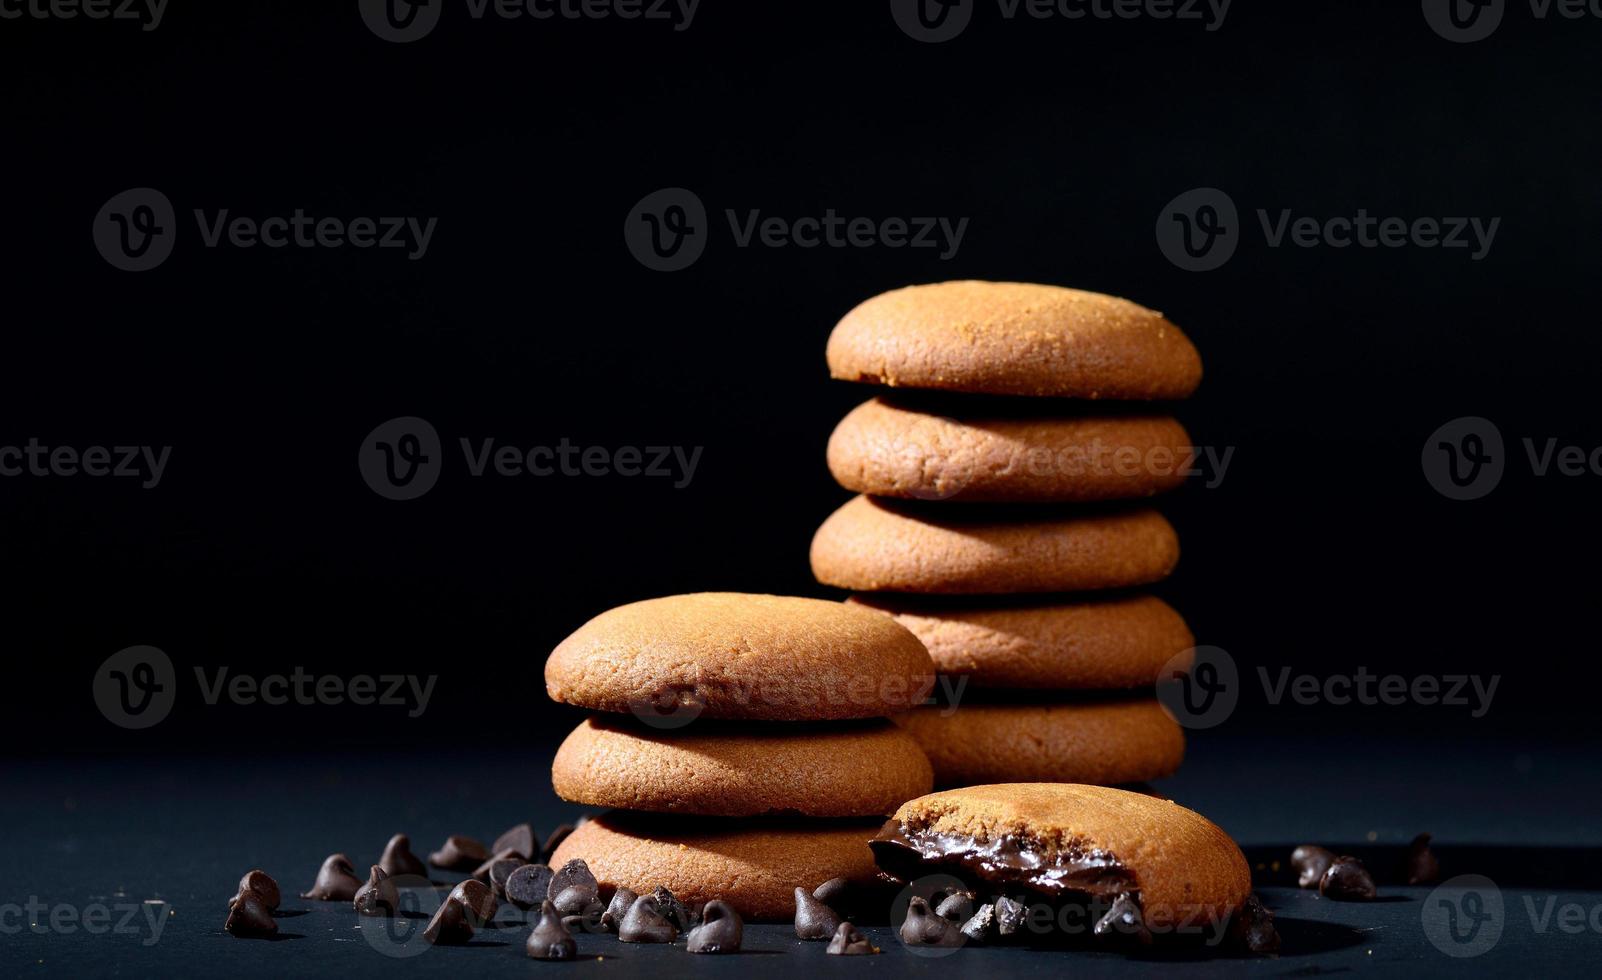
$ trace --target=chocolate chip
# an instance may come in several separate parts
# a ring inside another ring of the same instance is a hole
[[[471,873],[471,877],[486,884],[490,883],[490,872],[495,863],[500,861],[521,860],[520,856],[514,849],[504,849],[497,852],[479,864]]]
[[[470,921],[471,914],[454,895],[446,899],[432,917],[423,934],[424,939],[434,945],[464,945],[473,937],[474,929]]]
[[[575,858],[565,864],[553,874],[548,890],[548,896],[554,903],[557,909],[564,914],[581,914],[591,905],[598,902],[599,885],[583,859]]]
[[[237,937],[262,937],[274,935],[279,931],[270,911],[258,892],[247,890],[241,892],[231,903],[224,927],[227,932]]]
[[[498,897],[505,898],[505,884],[513,872],[527,864],[520,858],[512,857],[506,859],[498,860],[491,863],[488,876],[490,886]]]
[[[980,906],[973,914],[961,927],[962,935],[971,941],[983,942],[987,939],[995,924],[995,906],[991,904],[986,904]]]
[[[848,902],[852,888],[850,880],[844,877],[836,877],[820,885],[813,891],[812,897],[833,908],[841,908]]]
[[[633,904],[638,898],[636,893],[625,887],[619,887],[614,893],[608,906],[599,919],[599,929],[604,932],[616,932]]]
[[[936,914],[943,918],[960,924],[968,920],[972,915],[972,898],[967,893],[953,892],[940,901],[936,907]]]
[[[634,943],[671,943],[678,934],[673,924],[659,912],[654,898],[647,896],[636,899],[618,928],[619,941]]]
[[[826,953],[834,955],[870,955],[880,953],[879,949],[872,945],[871,941],[851,923],[842,921],[826,948]]]
[[[404,834],[395,834],[388,842],[378,863],[391,876],[407,875],[426,878],[427,870],[423,862],[411,852],[409,838]]]
[[[527,955],[533,958],[544,960],[571,960],[577,956],[577,946],[572,936],[552,902],[546,900],[541,905],[540,919],[532,931],[526,943]]]
[[[328,901],[353,901],[356,891],[362,886],[362,881],[355,876],[353,866],[348,858],[342,854],[333,854],[324,860],[313,886],[308,892],[302,893],[301,898]]]
[[[429,855],[429,863],[442,869],[466,872],[470,871],[489,857],[489,853],[483,844],[475,839],[463,836],[450,836],[438,850]]]
[[[549,897],[549,886],[552,876],[551,869],[542,864],[523,864],[512,870],[500,890],[503,896],[516,907],[526,910],[538,907]],[[493,881],[493,865],[491,875]]]
[[[1431,834],[1423,832],[1413,839],[1409,847],[1406,866],[1406,882],[1410,885],[1432,884],[1438,880],[1440,871],[1438,859],[1430,849]]]
[[[475,927],[480,927],[494,916],[498,908],[498,901],[489,886],[478,880],[469,878],[457,884],[450,893],[450,898],[459,902],[470,916]]]
[[[650,896],[655,900],[658,912],[666,918],[681,932],[687,932],[696,922],[696,917],[690,908],[674,896],[672,892],[664,886],[659,886]]]
[[[1303,845],[1294,849],[1290,858],[1290,866],[1299,872],[1298,885],[1303,888],[1317,887],[1328,868],[1335,859],[1333,852],[1316,845]]]
[[[259,868],[246,873],[240,880],[235,898],[247,892],[254,892],[262,905],[272,911],[280,906],[280,890],[276,881]]]
[[[1111,904],[1108,910],[1096,923],[1093,928],[1093,933],[1100,937],[1114,936],[1128,939],[1148,946],[1152,941],[1152,935],[1144,923],[1141,907],[1131,894],[1125,893],[1117,896]]]
[[[1373,879],[1360,860],[1350,856],[1340,856],[1333,861],[1319,882],[1320,895],[1333,899],[1345,901],[1367,901],[1376,897],[1376,888]]]
[[[553,830],[540,848],[539,860],[547,865],[558,847],[575,829],[575,825],[569,824],[562,824]]]
[[[1236,915],[1231,925],[1231,934],[1240,946],[1252,953],[1268,954],[1277,952],[1280,947],[1280,938],[1274,925],[1274,915],[1261,902],[1257,895],[1252,894]]]
[[[807,893],[805,889],[799,887],[794,889],[796,909],[794,923],[794,931],[797,938],[805,940],[828,940],[834,935],[841,921],[839,916],[827,905]]]
[[[533,861],[538,853],[534,831],[529,823],[524,823],[515,826],[502,833],[494,842],[491,848],[492,854],[510,850],[526,861]]]
[[[702,912],[702,924],[689,931],[686,940],[687,952],[712,954],[739,952],[743,938],[743,921],[735,909],[727,903],[719,900],[708,901]]]
[[[399,904],[399,892],[394,880],[380,865],[371,865],[369,879],[356,893],[353,899],[353,908],[360,915],[393,917]]]
[[[997,926],[999,934],[1003,936],[1009,936],[1015,933],[1023,926],[1028,914],[1028,908],[1024,903],[1018,902],[1005,896],[996,898],[995,905]]]
[[[962,945],[964,938],[958,926],[935,913],[924,898],[915,896],[909,902],[906,918],[899,929],[899,936],[906,945],[948,947]]]

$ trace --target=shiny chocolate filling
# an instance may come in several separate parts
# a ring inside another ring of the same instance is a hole
[[[911,829],[892,818],[869,844],[880,867],[905,882],[926,874],[943,873],[955,876],[982,892],[1023,889],[1049,899],[1075,897],[1106,898],[1139,894],[1133,874],[1106,850],[1070,848],[1049,854],[1035,842],[1014,834],[988,839]]]

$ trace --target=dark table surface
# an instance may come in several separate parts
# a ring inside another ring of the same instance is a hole
[[[422,855],[452,832],[488,838],[525,819],[543,831],[579,813],[550,794],[547,750],[503,745],[444,753],[146,756],[12,760],[0,778],[0,812],[9,842],[0,857],[0,962],[5,975],[141,976],[164,975],[522,975],[538,969],[720,973],[907,975],[934,965],[902,946],[888,927],[868,929],[885,954],[870,958],[828,957],[820,944],[797,942],[788,926],[752,926],[747,931],[747,956],[690,957],[681,946],[622,945],[610,936],[580,935],[581,963],[560,967],[533,962],[523,954],[527,928],[507,920],[468,948],[435,949],[366,932],[347,905],[296,899],[328,852],[344,851],[362,868],[375,860],[389,834],[404,830]],[[1602,953],[1602,859],[1594,846],[1601,800],[1594,743],[1416,735],[1405,740],[1305,731],[1267,739],[1199,733],[1182,772],[1158,785],[1167,795],[1213,818],[1239,841],[1256,867],[1260,896],[1276,911],[1284,946],[1277,958],[1200,955],[1131,957],[1116,953],[967,947],[942,960],[937,969],[1023,975],[1164,973],[1173,975],[1304,974],[1352,969],[1393,975],[1449,971],[1591,972]],[[1335,903],[1294,887],[1278,862],[1303,841],[1364,855],[1381,879],[1382,902]],[[286,895],[278,942],[237,940],[222,931],[226,902],[242,872],[255,866],[277,876]],[[1434,832],[1445,879],[1476,873],[1474,906],[1463,904],[1467,893],[1387,885],[1385,877],[1415,832]],[[1446,938],[1447,902],[1484,920],[1459,943]]]

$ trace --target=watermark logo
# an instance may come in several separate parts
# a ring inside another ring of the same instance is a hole
[[[996,0],[996,13],[1002,20],[1011,21],[1025,18],[1036,21],[1059,20],[1071,22],[1146,19],[1160,21],[1202,22],[1209,33],[1223,26],[1232,0]],[[961,34],[971,21],[975,0],[891,0],[891,16],[903,32],[913,39],[926,43],[939,43],[951,40]]]
[[[1267,248],[1392,249],[1411,248],[1466,252],[1470,261],[1480,262],[1490,255],[1502,218],[1474,216],[1410,217],[1373,215],[1365,208],[1358,208],[1353,215],[1318,216],[1298,215],[1292,208],[1267,209],[1255,209],[1256,224]],[[1248,227],[1240,221],[1236,204],[1228,194],[1216,188],[1197,188],[1176,196],[1159,213],[1155,231],[1158,248],[1175,266],[1188,271],[1211,271],[1224,265],[1233,255]]]
[[[358,468],[365,482],[377,494],[390,500],[411,500],[422,496],[434,487],[443,468],[443,454],[437,430],[424,419],[409,416],[391,419],[372,430],[362,442],[358,455]]]
[[[163,721],[172,709],[177,694],[177,676],[171,660],[163,651],[153,646],[141,645],[126,648],[107,658],[96,671],[93,681],[93,698],[102,715],[119,727],[135,730],[149,728]]]
[[[904,33],[912,39],[926,43],[941,43],[959,36],[967,27],[972,17],[974,0],[890,0],[892,19]]]
[[[1168,714],[1183,727],[1191,729],[1208,729],[1221,724],[1231,716],[1240,700],[1241,684],[1235,660],[1223,649],[1213,646],[1200,646],[1176,655],[1167,662],[1159,672],[1156,684],[1156,696]]]
[[[615,20],[671,23],[675,33],[688,29],[694,20],[700,0],[464,0],[465,13],[473,22],[486,20],[548,22],[554,20]],[[427,37],[437,25],[446,0],[358,0],[360,15],[367,27],[380,39],[394,43],[407,43]]]
[[[969,223],[968,217],[922,216],[894,216],[880,218],[842,215],[830,207],[821,214],[793,217],[765,214],[759,209],[727,209],[723,213],[735,248],[886,248],[937,249],[942,262],[956,257]],[[701,256],[712,229],[704,206],[698,197],[684,188],[666,188],[645,196],[628,214],[624,228],[625,245],[641,264],[654,271],[678,271],[690,266]]]
[[[1424,901],[1420,912],[1424,934],[1439,951],[1453,958],[1469,958],[1478,956],[1492,949],[1501,937],[1505,922],[1504,904],[1500,890],[1488,877],[1470,874],[1455,877],[1433,889]]]
[[[624,239],[629,250],[642,265],[655,271],[672,272],[687,268],[698,260],[705,248],[709,233],[706,210],[698,196],[686,188],[672,187],[652,192],[640,200],[628,214],[624,228]]]
[[[492,437],[457,439],[466,476],[473,478],[496,477],[638,477],[669,480],[674,489],[685,489],[693,481],[705,447],[676,445],[616,446],[581,445],[563,437],[553,444],[526,446],[501,443]],[[358,453],[358,469],[370,489],[389,500],[410,500],[423,496],[434,486],[446,464],[456,453],[446,453],[435,428],[424,419],[402,416],[379,425],[362,441]]]
[[[1495,32],[1502,20],[1505,10],[1505,0],[1422,0],[1423,17],[1434,32],[1444,39],[1456,43],[1470,43],[1485,39]]]
[[[434,947],[422,936],[427,924],[443,903],[445,894],[423,876],[405,874],[390,876],[397,889],[397,904],[393,915],[357,915],[358,928],[366,942],[383,955],[399,959],[413,958]]]
[[[96,214],[92,229],[94,245],[105,260],[115,268],[131,272],[147,271],[161,265],[172,253],[177,231],[175,213],[170,200],[159,190],[142,186],[121,192],[109,199]]]
[[[1496,425],[1484,418],[1471,416],[1454,419],[1437,428],[1425,441],[1421,455],[1421,464],[1426,479],[1436,491],[1452,500],[1474,500],[1489,494],[1501,481],[1506,464],[1502,435]]]
[[[48,446],[36,438],[30,438],[25,445],[0,446],[0,477],[73,477],[81,475],[93,478],[136,479],[142,489],[154,489],[160,484],[171,455],[172,447],[91,445],[81,449],[66,445]]]
[[[360,17],[377,37],[392,43],[408,43],[425,37],[436,27],[445,0],[359,0]]]
[[[311,674],[297,666],[288,674],[271,674],[260,677],[244,673],[234,674],[226,666],[210,671],[197,665],[193,671],[203,702],[212,708],[225,700],[237,706],[267,705],[336,706],[342,705],[402,707],[408,718],[419,718],[426,710],[438,679],[436,675],[397,674],[340,676]],[[118,652],[107,659],[95,673],[92,688],[93,699],[104,717],[119,727],[134,730],[150,728],[164,720],[172,710],[178,691],[178,675],[169,656],[154,646],[134,646]]]
[[[1203,187],[1184,192],[1168,203],[1159,214],[1156,226],[1156,237],[1160,250],[1173,264],[1186,271],[1201,272],[1210,271],[1223,265],[1233,256],[1241,237],[1238,213],[1230,196],[1217,188]]]
[[[37,935],[82,933],[88,935],[142,936],[140,944],[148,948],[159,941],[171,912],[167,903],[158,899],[110,904],[92,902],[81,907],[66,903],[48,904],[37,896],[30,896],[25,903],[8,902],[0,905],[0,935],[10,936],[19,934],[25,930]]]
[[[207,250],[227,247],[245,250],[260,248],[404,250],[406,260],[418,261],[427,254],[438,221],[437,217],[389,216],[363,217],[311,216],[299,207],[290,214],[257,218],[235,215],[225,209],[192,209],[201,243]],[[148,271],[161,265],[170,256],[180,229],[171,202],[160,190],[136,187],[113,196],[98,212],[92,227],[93,243],[109,264],[124,271]]]
[[[140,23],[142,33],[156,30],[162,22],[169,0],[0,0],[0,20],[17,20],[25,18],[37,20],[75,20],[80,18],[97,21],[109,20]]]

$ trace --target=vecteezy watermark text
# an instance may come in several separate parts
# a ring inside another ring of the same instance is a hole
[[[553,20],[636,21],[670,24],[674,32],[687,31],[694,19],[701,0],[462,0],[467,15],[474,21],[487,20],[548,22]],[[406,43],[426,37],[436,27],[447,0],[359,0],[358,8],[363,21],[378,38],[395,43]]]
[[[142,489],[153,489],[159,485],[171,455],[172,446],[90,446],[80,449],[68,446],[47,446],[36,438],[31,438],[22,446],[0,446],[0,477],[72,477],[81,475],[94,478],[137,479]]]
[[[154,31],[160,26],[169,0],[0,0],[0,20],[32,19],[37,20],[77,20],[138,22],[143,32]]]
[[[1256,220],[1267,248],[1391,249],[1412,248],[1465,251],[1470,261],[1481,261],[1489,255],[1501,224],[1501,217],[1457,216],[1380,216],[1358,207],[1352,215],[1319,216],[1300,214],[1290,208],[1256,209]],[[1232,257],[1247,231],[1232,197],[1218,188],[1197,188],[1176,196],[1159,212],[1155,232],[1159,249],[1173,264],[1188,271],[1209,271],[1220,267]]]
[[[1499,484],[1506,471],[1508,458],[1500,428],[1487,419],[1475,415],[1451,420],[1433,431],[1425,441],[1421,456],[1421,464],[1427,482],[1442,495],[1455,500],[1471,500],[1486,496]],[[1586,446],[1564,442],[1553,436],[1538,438],[1525,436],[1520,439],[1531,475],[1538,478],[1554,475],[1567,478],[1602,477],[1602,445]]]
[[[676,445],[618,446],[581,445],[563,437],[554,443],[530,445],[502,443],[491,437],[462,437],[457,441],[468,477],[618,477],[668,480],[674,489],[685,489],[694,478],[705,447]],[[358,468],[366,484],[381,496],[395,500],[415,499],[427,493],[438,480],[447,460],[437,430],[423,418],[405,416],[382,423],[365,437],[358,452]]]
[[[93,902],[80,906],[64,903],[51,904],[31,895],[25,902],[0,904],[0,935],[16,935],[26,930],[38,935],[84,933],[90,935],[145,935],[140,944],[149,947],[158,942],[169,917],[169,906],[161,900],[110,903]]]
[[[723,210],[731,241],[736,248],[812,249],[873,248],[933,250],[941,262],[956,257],[969,224],[968,217],[924,216],[846,216],[829,207],[818,215],[786,216],[767,214],[760,208],[728,209]],[[712,231],[705,206],[698,196],[685,188],[665,188],[644,196],[630,211],[624,223],[625,246],[642,265],[655,271],[677,271],[692,265],[704,251]]]
[[[300,207],[287,214],[260,216],[235,215],[231,209],[196,209],[192,209],[202,247],[209,249],[351,249],[401,252],[408,261],[420,261],[428,252],[438,221],[437,217],[395,216],[312,216]],[[155,188],[134,188],[110,197],[97,214],[92,225],[93,242],[104,259],[115,268],[135,272],[157,268],[170,256],[179,236],[179,224],[171,200]]]
[[[1065,21],[1069,22],[1131,20],[1171,21],[1202,24],[1207,32],[1218,31],[1226,19],[1232,0],[995,0],[996,13],[1004,20]],[[967,28],[979,3],[975,0],[890,0],[892,18],[908,37],[926,43],[939,43],[954,39]]]
[[[407,718],[417,718],[425,712],[437,682],[437,675],[394,674],[315,675],[296,665],[290,672],[261,675],[234,672],[226,666],[210,669],[198,665],[192,669],[203,703],[212,708],[225,701],[238,706],[268,705],[334,706],[345,705],[405,708]],[[168,716],[176,700],[180,677],[170,657],[156,646],[140,645],[118,651],[101,664],[93,679],[92,696],[103,716],[120,727],[137,730],[157,725]]]

